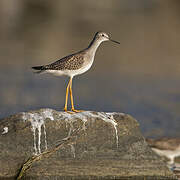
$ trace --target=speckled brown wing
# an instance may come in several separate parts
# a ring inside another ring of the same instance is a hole
[[[44,66],[44,69],[47,70],[63,70],[61,71],[66,70],[76,70],[81,68],[84,62],[84,59],[83,54],[79,53],[77,54],[75,54],[67,56],[51,64]]]

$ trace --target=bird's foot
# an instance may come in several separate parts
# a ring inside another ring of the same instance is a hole
[[[84,110],[77,110],[73,108],[70,110],[75,113],[84,112]]]
[[[73,114],[76,113],[72,111],[68,111],[67,108],[64,108],[64,112],[71,113],[69,114]]]
[[[64,108],[64,112],[66,112],[72,114],[82,112],[84,112],[84,110],[77,110],[73,108],[72,107],[71,111],[68,111],[67,108]]]

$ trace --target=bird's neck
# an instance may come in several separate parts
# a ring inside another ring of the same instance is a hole
[[[89,45],[87,49],[88,49],[89,52],[95,55],[95,53],[97,49],[101,43],[103,41],[96,40],[98,39],[93,39]]]

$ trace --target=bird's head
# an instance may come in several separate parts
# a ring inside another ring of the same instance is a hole
[[[109,40],[115,43],[120,44],[118,41],[112,40],[108,34],[104,32],[100,31],[101,32],[97,32],[95,35],[95,39],[101,42],[105,41],[109,41]]]

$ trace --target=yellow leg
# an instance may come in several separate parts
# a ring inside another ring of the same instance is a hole
[[[69,87],[71,100],[71,110],[74,112],[83,112],[83,110],[75,110],[74,105],[73,97],[72,90],[72,77],[70,80],[70,86]]]
[[[70,79],[66,89],[66,97],[65,102],[64,111],[67,112],[67,108],[68,98],[69,91],[70,81],[71,81]]]

